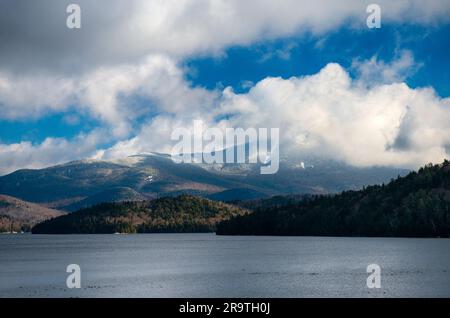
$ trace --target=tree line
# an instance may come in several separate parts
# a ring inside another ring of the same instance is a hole
[[[387,184],[370,186],[358,191],[346,191],[336,195],[328,195],[306,198],[299,202],[282,206],[277,206],[257,209],[254,213],[225,220],[218,225],[217,234],[240,235],[284,235],[329,236],[390,236],[413,237],[450,237],[450,163],[446,160],[443,164],[437,165],[430,164],[404,177],[399,177]]]

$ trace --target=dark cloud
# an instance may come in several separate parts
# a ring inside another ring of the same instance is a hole
[[[167,54],[174,58],[184,57],[188,55],[216,53],[226,47],[233,45],[250,45],[258,41],[307,32],[322,34],[339,27],[350,19],[358,21],[354,24],[365,28],[366,2],[358,0],[332,1],[286,0],[281,1],[231,0],[223,2],[202,0],[183,1],[157,0],[43,0],[36,1],[24,0],[1,0],[0,5],[0,70],[21,73],[26,72],[60,71],[73,73],[101,65],[133,62],[150,54]],[[427,2],[416,0],[407,0],[400,3],[384,0],[378,0],[383,9],[383,21],[417,23],[436,23],[450,18],[450,5],[447,0],[438,0]],[[74,30],[66,28],[66,8],[71,3],[79,4],[82,11],[82,28]]]

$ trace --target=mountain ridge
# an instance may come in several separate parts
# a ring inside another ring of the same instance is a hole
[[[128,188],[147,198],[192,194],[226,200],[231,199],[251,199],[282,195],[305,193],[314,194],[334,193],[344,190],[360,188],[365,185],[381,183],[399,175],[405,174],[408,170],[382,167],[356,168],[341,163],[317,160],[310,164],[299,165],[294,162],[281,161],[279,173],[272,175],[260,175],[258,166],[229,164],[210,166],[202,164],[176,164],[171,160],[169,155],[160,154],[136,155],[110,161],[88,160],[74,161],[59,165],[40,169],[21,169],[0,178],[0,193],[13,196],[20,199],[72,212],[75,208],[70,205],[85,207],[82,202],[93,196],[99,196],[110,189],[119,188]],[[241,194],[238,189],[247,189]]]

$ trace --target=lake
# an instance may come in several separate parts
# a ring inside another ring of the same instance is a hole
[[[217,236],[213,234],[149,234],[127,235],[23,235],[0,235],[0,297],[450,297],[450,239],[362,238],[309,237],[269,237]],[[81,269],[81,289],[69,289],[66,285],[66,267],[70,264],[78,264]],[[365,283],[369,274],[365,271],[369,264],[378,264],[381,269],[381,289],[369,289]]]

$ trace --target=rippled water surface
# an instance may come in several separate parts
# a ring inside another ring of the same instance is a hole
[[[152,234],[130,235],[0,235],[0,297],[212,297],[450,297],[450,239],[361,238],[297,237],[265,237],[217,236],[213,234]],[[366,266],[373,263],[381,266],[381,289],[368,289],[366,285]],[[68,289],[66,285],[66,268],[68,264],[78,264],[81,268],[81,289]]]

